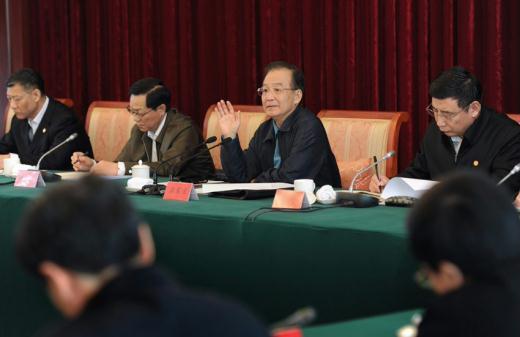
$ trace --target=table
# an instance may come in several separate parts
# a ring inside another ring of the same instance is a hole
[[[158,264],[170,271],[183,284],[200,289],[216,291],[246,303],[255,313],[268,322],[279,320],[301,306],[312,305],[318,310],[318,323],[337,321],[424,306],[426,294],[415,286],[412,276],[416,268],[416,263],[408,252],[404,225],[407,209],[380,207],[368,209],[333,208],[301,213],[264,212],[261,208],[270,206],[271,200],[239,201],[202,196],[200,200],[187,203],[164,201],[160,197],[131,195],[130,199],[144,219],[150,223],[156,241]],[[0,336],[28,336],[49,320],[59,317],[47,300],[42,284],[24,273],[14,259],[13,244],[13,232],[26,204],[41,193],[43,189],[22,189],[11,186],[0,186],[0,288],[2,303],[0,310]]]
[[[396,336],[397,330],[406,325],[410,325],[412,316],[417,313],[421,313],[421,310],[408,310],[389,314],[355,320],[339,323],[329,324],[321,326],[310,327],[303,330],[304,337],[384,337],[391,337]]]

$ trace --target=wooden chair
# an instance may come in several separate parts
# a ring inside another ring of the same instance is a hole
[[[4,114],[4,117],[5,133],[8,133],[10,130],[12,119],[14,115],[14,111],[11,109],[9,104],[7,104]],[[74,105],[74,101],[72,99],[68,98],[54,98],[58,101],[59,101],[71,109]]]
[[[408,113],[404,112],[351,111],[345,110],[321,110],[318,115],[324,125],[330,145],[338,163],[343,188],[348,188],[355,173],[359,170],[373,162],[373,156],[380,158],[392,150],[396,151],[396,155],[380,165],[380,172],[391,178],[397,174],[397,157],[400,127],[402,123],[408,121],[409,117]],[[355,188],[367,190],[370,179],[374,171],[370,171],[356,182]]]
[[[91,142],[95,160],[101,160],[114,161],[130,137],[131,130],[135,123],[132,117],[127,110],[128,102],[110,101],[94,101],[89,106],[86,119],[86,130]]]
[[[508,117],[520,124],[520,114],[507,114]]]
[[[238,133],[239,140],[242,148],[245,149],[248,147],[250,141],[260,124],[265,121],[267,117],[264,112],[262,106],[248,105],[233,105],[234,109],[241,112],[241,124]],[[216,105],[212,104],[208,109],[205,115],[203,130],[203,134],[205,139],[211,136],[216,136],[220,142],[221,132],[218,120],[218,114],[214,112]],[[220,158],[220,146],[211,150],[211,155],[216,169],[222,169]]]

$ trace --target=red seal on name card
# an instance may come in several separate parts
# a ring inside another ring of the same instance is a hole
[[[195,190],[193,183],[169,182],[166,187],[165,192],[163,196],[163,200],[170,200],[181,201],[186,202],[190,200],[198,200],[198,196]]]

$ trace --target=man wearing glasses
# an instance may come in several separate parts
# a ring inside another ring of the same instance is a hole
[[[18,71],[11,75],[7,82],[7,99],[15,115],[12,119],[10,132],[6,133],[0,140],[0,168],[3,168],[3,159],[9,157],[11,153],[17,153],[22,164],[36,165],[39,159],[48,151],[64,141],[73,134],[77,132],[77,137],[50,154],[41,161],[40,167],[44,169],[59,170],[71,170],[69,158],[74,151],[92,151],[89,139],[82,125],[78,120],[72,110],[58,101],[46,95],[44,82],[40,74],[32,69],[26,68]]]
[[[134,83],[130,88],[130,101],[127,109],[134,119],[136,123],[131,132],[130,139],[117,157],[116,162],[102,161],[97,162],[83,153],[77,152],[72,155],[71,160],[75,171],[90,171],[95,174],[112,176],[128,174],[131,167],[141,160],[153,170],[158,169],[157,174],[163,176],[173,175],[182,179],[199,180],[206,179],[214,174],[214,165],[208,150],[200,151],[199,155],[189,161],[185,160],[194,154],[188,150],[203,142],[200,132],[190,118],[173,109],[170,109],[171,94],[168,88],[164,86],[161,80],[154,78],[144,78]],[[159,166],[162,162],[172,159],[168,165]]]
[[[292,183],[296,179],[306,178],[314,180],[317,186],[328,184],[337,187],[341,186],[338,168],[323,126],[318,118],[310,111],[300,106],[302,100],[304,87],[304,77],[302,71],[295,66],[285,62],[278,61],[270,64],[265,68],[262,87],[258,89],[258,93],[261,98],[264,111],[271,118],[260,125],[250,142],[247,151],[242,151],[237,134],[240,126],[240,111],[235,111],[231,103],[221,100],[216,107],[219,117],[219,123],[223,138],[229,137],[233,140],[224,144],[221,153],[221,160],[224,171],[228,179],[233,182],[283,182]]]
[[[437,180],[448,172],[462,168],[472,168],[484,171],[491,175],[497,182],[509,173],[514,166],[520,162],[520,126],[504,114],[500,114],[481,105],[482,95],[480,82],[470,73],[462,67],[454,67],[445,71],[431,83],[429,91],[432,98],[431,104],[425,109],[433,118],[435,122],[429,125],[420,148],[412,164],[399,176],[422,179]],[[513,195],[517,194],[520,188],[520,175],[512,177],[504,183]],[[376,192],[388,182],[388,178],[381,176],[379,180],[373,175],[370,185],[370,190]]]

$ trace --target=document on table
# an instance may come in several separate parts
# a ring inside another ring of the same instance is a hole
[[[380,196],[384,199],[395,196],[405,196],[409,197],[418,198],[426,191],[436,184],[437,184],[437,181],[426,180],[409,178],[395,177],[388,182]]]
[[[214,192],[220,192],[238,190],[255,190],[259,191],[264,190],[273,190],[287,188],[293,188],[293,184],[283,183],[221,183],[219,184],[202,184],[202,188],[201,188],[199,193],[208,194]]]

